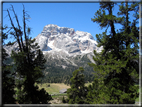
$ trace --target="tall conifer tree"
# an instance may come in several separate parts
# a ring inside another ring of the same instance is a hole
[[[85,103],[86,97],[87,88],[85,86],[85,82],[83,73],[81,73],[85,70],[81,67],[73,72],[73,77],[69,80],[71,80],[71,89],[70,87],[67,91],[68,99],[68,103],[71,104],[81,104]]]
[[[129,16],[128,18],[128,16],[130,11],[137,11],[138,7],[138,3],[132,3],[128,9],[128,4],[126,1],[126,6],[123,6],[123,2],[120,6],[120,12],[117,14],[124,14],[124,17],[116,17],[113,13],[112,11],[115,4],[116,3],[110,2],[101,2],[100,5],[100,9],[95,14],[94,19],[91,20],[94,22],[99,23],[100,27],[104,28],[106,27],[110,27],[110,30],[111,28],[110,34],[105,33],[108,31],[101,33],[103,34],[96,35],[99,47],[102,46],[104,48],[101,53],[96,53],[98,52],[94,51],[95,57],[93,58],[95,62],[95,64],[89,64],[94,67],[95,73],[96,71],[95,77],[99,83],[99,93],[97,96],[98,101],[96,102],[96,98],[94,99],[94,103],[102,103],[102,104],[106,103],[115,104],[128,104],[135,103],[135,100],[138,96],[138,92],[137,94],[138,87],[135,86],[135,81],[133,81],[138,79],[138,42],[138,32],[139,32],[137,27],[136,26],[136,20],[139,18],[135,14],[136,18],[130,26]],[[122,29],[118,32],[116,32],[115,25],[115,23],[119,23],[124,25],[123,29]],[[108,14],[106,14],[106,11],[108,11]],[[94,81],[95,85],[96,81]]]
[[[31,39],[29,36],[31,28],[27,28],[26,21],[29,17],[29,16],[25,11],[24,5],[23,8],[23,32],[21,27],[17,16],[14,10],[13,5],[11,8],[13,13],[14,13],[15,18],[18,25],[19,26],[15,26],[11,17],[10,14],[9,10],[7,10],[10,21],[12,26],[12,30],[10,33],[16,40],[18,44],[17,51],[12,51],[12,53],[11,55],[13,59],[16,66],[15,69],[16,67],[15,71],[20,79],[19,83],[18,81],[17,84],[18,92],[17,99],[18,103],[29,104],[38,104],[43,103],[41,104],[46,104],[52,99],[50,95],[43,89],[39,90],[37,85],[34,84],[39,82],[39,78],[43,77],[43,72],[41,71],[45,68],[44,65],[46,61],[41,50],[40,51],[39,47],[37,43],[35,43],[35,39]],[[24,37],[24,42],[23,40]]]

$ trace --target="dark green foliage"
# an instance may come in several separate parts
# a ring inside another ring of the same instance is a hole
[[[11,72],[11,66],[6,64],[5,62],[7,59],[8,55],[3,47],[2,48],[2,103],[5,104],[14,104],[15,102],[14,93],[15,95],[14,86],[15,88],[15,83],[13,74]],[[4,45],[4,41],[7,37],[7,36],[6,34],[2,32],[2,41]]]
[[[50,65],[44,65],[50,68],[44,70],[45,77],[43,78],[41,78],[41,82],[44,83],[48,82],[51,83],[61,83],[70,84],[69,80],[71,76],[72,71],[71,73],[71,71],[66,71],[68,70],[64,69],[60,66],[56,66],[56,68],[54,65],[48,66]]]
[[[86,103],[89,104],[95,104],[93,103],[97,104],[99,102],[100,98],[99,96],[98,98],[100,90],[101,90],[103,89],[99,86],[99,82],[98,79],[94,79],[93,83],[86,88],[88,88],[88,92],[86,96]]]
[[[17,93],[16,98],[18,102],[18,103],[27,104],[46,104],[52,99],[50,95],[43,89],[39,90],[39,87],[34,85],[36,84],[34,83],[38,83],[41,77],[42,79],[43,75],[43,72],[41,72],[45,69],[45,65],[44,67],[46,61],[42,52],[39,48],[38,44],[36,42],[35,44],[35,39],[33,39],[29,38],[30,30],[30,28],[27,28],[26,23],[26,19],[24,5],[23,8],[23,23],[24,27],[23,28],[23,32],[20,25],[16,14],[15,13],[13,6],[12,5],[12,10],[15,16],[18,26],[19,27],[15,27],[14,23],[13,25],[13,21],[11,18],[9,10],[7,10],[11,23],[12,27],[11,27],[13,31],[12,30],[10,34],[14,36],[18,44],[18,50],[16,51],[12,51],[11,58],[12,58],[15,65],[15,69],[14,70],[16,79],[16,83]],[[25,41],[22,40],[24,37]]]
[[[85,84],[84,77],[83,73],[81,73],[85,70],[81,67],[80,68],[74,71],[73,73],[73,77],[71,79],[71,89],[70,87],[67,91],[68,101],[69,104],[81,104],[85,103],[86,93],[87,95],[87,88],[83,85]]]
[[[129,6],[127,2],[126,2],[124,7],[124,3],[121,4],[119,10],[118,15],[123,15],[122,17],[118,17],[114,16],[112,12],[113,8],[116,4],[112,2],[105,3],[101,2],[100,5],[101,9],[98,10],[95,14],[94,19],[91,21],[99,23],[100,27],[104,28],[105,27],[110,27],[110,30],[111,28],[110,34],[105,33],[108,31],[96,35],[99,47],[102,46],[104,48],[101,53],[96,53],[98,52],[94,51],[95,57],[93,57],[95,64],[89,64],[94,68],[95,74],[95,80],[93,84],[93,85],[88,87],[89,93],[88,91],[87,99],[88,103],[103,104],[134,104],[135,100],[138,96],[138,87],[135,86],[136,82],[138,79],[138,72],[139,70],[138,65],[138,61],[139,51],[138,53],[139,45],[138,47],[139,36],[138,32],[139,32],[138,28],[136,27],[138,16],[138,3],[132,3]],[[129,11],[133,11],[137,14],[133,15],[136,16],[134,20],[130,23],[129,16]],[[123,28],[116,32],[115,29],[115,23],[123,24]],[[108,11],[108,14],[106,14],[106,11]]]

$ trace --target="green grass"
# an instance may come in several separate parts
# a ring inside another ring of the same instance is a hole
[[[50,87],[46,87],[48,86],[45,84],[41,85],[39,85],[39,89],[44,88],[46,91],[47,92],[50,94],[55,94],[59,93],[59,88],[55,85],[50,85]]]
[[[68,85],[63,84],[65,83],[44,83],[41,85],[42,84],[37,84],[39,87],[39,89],[44,88],[46,91],[47,92],[50,94],[58,94],[60,90],[66,88],[67,89],[71,87]],[[93,83],[85,83],[85,86],[88,86]],[[50,87],[47,86],[50,84]]]
[[[64,88],[68,89],[69,88],[71,87],[69,86],[68,86],[62,83],[43,83],[45,84],[40,85],[42,84],[38,84],[39,88],[39,89],[44,88],[46,91],[47,92],[50,94],[59,94],[59,91]],[[50,84],[50,87],[47,86]]]
[[[52,98],[57,98],[65,96],[67,96],[67,93],[63,93],[63,94],[52,95]]]

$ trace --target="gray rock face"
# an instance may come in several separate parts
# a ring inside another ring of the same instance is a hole
[[[45,54],[49,53],[57,56],[61,56],[59,57],[62,58],[65,56],[63,55],[69,56],[80,55],[93,52],[94,49],[98,51],[99,53],[102,49],[102,47],[100,48],[97,47],[97,42],[96,42],[91,34],[86,32],[80,31],[76,31],[73,28],[61,27],[58,26],[53,24],[49,24],[44,27],[42,32],[36,38],[35,36],[36,41],[35,41],[40,47],[40,48],[43,52]],[[5,45],[5,49],[10,53],[11,53],[11,50],[16,50],[16,49],[18,45],[16,42],[12,47],[6,47]]]
[[[41,47],[40,48],[42,51],[48,49],[48,38],[40,34],[35,38],[37,40],[34,42],[39,43],[37,44]]]
[[[65,27],[60,27],[56,25],[52,24],[48,24],[50,25],[47,25],[44,27],[42,33],[41,31],[41,35],[48,37],[51,35],[59,35],[63,33],[64,34],[68,34],[66,33],[70,34],[73,34],[74,33],[74,29],[70,29]]]
[[[74,46],[75,47],[70,47],[69,52],[70,53],[81,53],[79,48]]]

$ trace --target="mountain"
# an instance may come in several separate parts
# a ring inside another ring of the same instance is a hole
[[[69,55],[67,56],[72,56],[84,54],[92,52],[94,50],[98,50],[96,51],[100,52],[102,48],[99,48],[95,45],[97,45],[97,42],[96,42],[91,34],[86,32],[80,31],[76,31],[72,28],[62,27],[56,26],[58,25],[48,24],[50,25],[46,25],[41,33],[36,37],[36,41],[39,45],[41,49],[44,53],[48,52],[52,53],[57,52],[64,52],[62,53]]]
[[[96,42],[91,34],[86,32],[80,31],[76,31],[73,28],[61,27],[58,26],[53,24],[49,24],[44,27],[42,32],[36,37],[35,38],[37,43],[39,44],[40,48],[46,56],[51,57],[53,58],[51,59],[62,59],[68,63],[71,63],[68,60],[70,56],[72,58],[78,56],[76,55],[80,55],[82,56],[88,54],[91,59],[89,52],[90,53],[92,54],[93,50],[97,50],[95,51],[100,52],[102,49],[102,47],[100,48],[97,47],[97,42]],[[73,65],[78,66],[71,60],[70,60]]]
[[[89,62],[93,62],[92,58],[93,56],[93,50],[95,50],[100,53],[103,47],[97,47],[97,42],[96,42],[91,34],[87,32],[79,31],[75,31],[73,28],[61,27],[58,26],[53,24],[49,24],[44,27],[42,32],[34,38],[37,40],[35,42],[39,45],[41,50],[42,50],[44,55],[47,60],[46,67],[45,72],[44,70],[45,75],[49,76],[50,75],[51,77],[51,74],[57,74],[57,72],[60,68],[60,71],[64,71],[64,75],[68,75],[66,74],[72,75],[72,71],[76,69],[80,66],[83,66],[86,71],[85,70],[86,75],[88,72],[89,76],[93,71],[93,69],[90,69],[90,68],[87,63]],[[12,46],[6,46],[4,47],[10,56],[11,50],[17,50],[18,43],[17,42]],[[53,69],[53,68],[55,68],[54,72]]]

